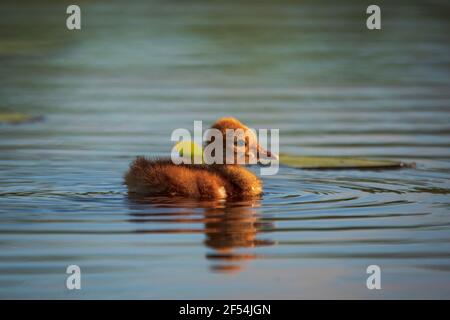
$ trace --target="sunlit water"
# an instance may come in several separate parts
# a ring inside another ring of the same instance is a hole
[[[19,7],[14,2],[2,1],[0,25],[0,110],[18,111],[45,116],[43,121],[16,125],[0,124],[0,298],[450,298],[450,222],[449,209],[450,147],[450,55],[448,5],[438,1],[420,5],[410,1],[397,4],[379,1],[383,11],[383,31],[365,30],[365,1],[325,2],[251,2],[234,5],[224,1],[185,3],[128,1],[126,5],[108,1],[82,2],[82,31],[70,32],[65,29],[65,5],[58,1],[28,2]],[[135,155],[168,155],[172,145],[169,134],[176,128],[193,129],[193,120],[203,120],[206,127],[223,115],[233,115],[255,128],[280,128],[281,151],[301,155],[342,155],[397,159],[418,164],[416,168],[380,171],[341,170],[337,171],[301,170],[282,167],[277,175],[263,177],[265,193],[261,200],[235,203],[198,202],[185,199],[131,199],[127,195],[122,176]],[[366,268],[374,263],[382,269],[382,291],[366,289]],[[82,290],[66,290],[67,265],[79,265],[82,271]]]

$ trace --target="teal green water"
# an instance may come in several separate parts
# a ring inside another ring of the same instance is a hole
[[[339,1],[241,1],[234,3],[222,1],[126,1],[79,1],[82,11],[82,31],[65,30],[66,2],[54,1],[3,1],[0,5],[0,111],[14,111],[44,116],[42,121],[13,125],[0,123],[0,298],[450,298],[450,201],[450,53],[448,4],[444,1],[378,1],[382,9],[382,31],[368,31],[365,27],[367,1]],[[205,127],[224,114],[234,116],[256,128],[280,128],[281,151],[301,155],[344,155],[382,158],[416,162],[416,168],[381,171],[340,170],[336,171],[304,170],[281,167],[278,175],[263,177],[266,192],[261,200],[220,204],[177,199],[129,199],[122,178],[130,162],[136,155],[168,155],[172,145],[170,134],[175,127],[192,129],[194,120],[204,120]],[[65,286],[67,265],[79,265],[82,272],[82,290],[68,291]],[[382,291],[366,289],[366,266],[378,264],[382,271]]]

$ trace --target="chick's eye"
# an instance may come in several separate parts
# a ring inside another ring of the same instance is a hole
[[[245,141],[241,139],[239,140],[237,140],[236,143],[237,146],[244,146],[245,145]]]

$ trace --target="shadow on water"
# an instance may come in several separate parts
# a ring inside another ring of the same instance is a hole
[[[152,197],[139,197],[128,195],[130,207],[133,211],[140,211],[131,214],[130,222],[141,224],[145,223],[166,225],[176,224],[177,228],[136,229],[137,233],[158,233],[162,234],[175,233],[185,234],[190,233],[201,233],[205,235],[204,245],[211,250],[205,256],[211,263],[210,269],[214,272],[229,273],[235,273],[241,271],[244,267],[246,262],[258,258],[258,254],[245,252],[245,248],[254,248],[260,246],[269,246],[277,243],[269,239],[259,239],[258,234],[262,229],[274,229],[274,222],[261,222],[258,209],[261,205],[260,200],[256,199],[234,202],[206,201],[178,198]],[[203,225],[202,229],[195,228],[177,227],[180,225],[193,223]]]

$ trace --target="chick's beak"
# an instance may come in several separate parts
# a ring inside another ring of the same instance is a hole
[[[265,149],[258,144],[257,148],[258,154],[258,159],[263,160],[278,160],[279,158],[277,154]]]

